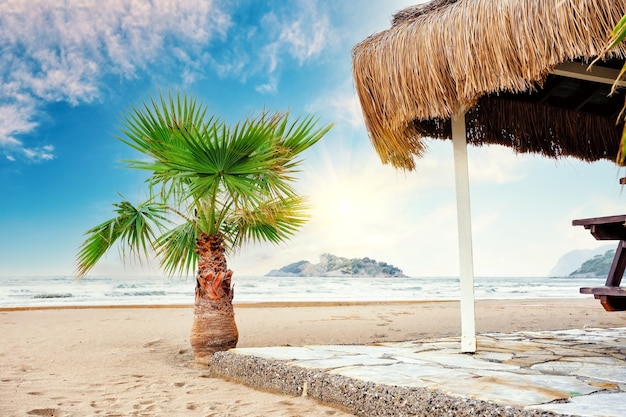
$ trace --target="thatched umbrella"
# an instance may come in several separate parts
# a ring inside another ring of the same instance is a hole
[[[589,71],[588,63],[600,53],[612,29],[626,11],[626,0],[436,0],[429,3],[408,8],[394,15],[391,29],[371,36],[353,48],[353,73],[370,138],[382,161],[404,170],[414,170],[416,158],[425,153],[425,138],[452,139],[454,144],[461,269],[462,351],[472,352],[476,350],[474,319],[473,270],[466,145],[498,144],[511,147],[514,151],[536,153],[555,158],[571,156],[587,161],[616,158],[622,127],[615,123],[624,100],[623,93],[608,97],[610,88],[626,58],[626,48],[614,49]]]

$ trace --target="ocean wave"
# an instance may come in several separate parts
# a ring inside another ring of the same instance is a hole
[[[80,305],[185,304],[194,302],[194,287],[189,281],[171,280],[161,276],[147,277],[88,277],[80,281],[68,276],[64,278],[58,277],[0,277],[0,307]],[[337,277],[309,277],[305,279],[294,277],[237,277],[232,280],[236,288],[234,303],[297,301],[309,302],[322,301],[386,301],[419,300],[445,300],[458,299],[460,295],[459,277],[421,277],[385,279],[374,279]],[[588,279],[535,277],[531,278],[519,278],[503,277],[483,278],[477,277],[474,286],[476,299],[509,298],[513,299],[534,298],[581,298],[578,288],[582,286],[602,285],[604,278],[592,282]]]
[[[37,299],[47,299],[66,298],[71,298],[74,296],[70,293],[65,293],[59,294],[51,293],[47,293],[45,294],[37,294],[32,297],[32,298]]]
[[[103,294],[107,297],[135,297],[158,296],[164,296],[168,295],[168,292],[158,290],[160,291],[137,291],[115,292],[110,292]]]

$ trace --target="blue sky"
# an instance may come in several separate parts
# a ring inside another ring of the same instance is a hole
[[[122,169],[120,160],[133,156],[129,149],[116,139],[121,113],[161,90],[186,91],[209,105],[209,110],[233,123],[265,108],[300,114],[313,112],[325,123],[335,123],[333,130],[307,154],[298,188],[310,198],[312,219],[299,234],[282,246],[260,245],[247,247],[228,261],[236,275],[260,275],[289,263],[305,259],[316,263],[320,254],[327,252],[346,257],[368,257],[394,264],[413,276],[458,276],[458,257],[452,147],[450,141],[429,141],[429,151],[410,175],[381,164],[368,139],[352,82],[350,49],[369,35],[388,28],[392,14],[416,1],[332,0],[268,1],[69,0],[61,3],[44,0],[0,2],[0,275],[71,275],[74,270],[74,257],[87,229],[112,216],[111,205],[122,194],[130,198],[141,195],[143,173]],[[570,159],[555,161],[533,156],[517,156],[507,149],[494,147],[469,150],[475,269],[476,276],[546,276],[565,252],[602,246],[583,229],[571,227],[571,219],[623,213],[624,196],[617,179],[624,173],[608,161],[590,164]],[[138,275],[159,273],[157,267],[121,261],[115,249],[94,270],[92,275]]]

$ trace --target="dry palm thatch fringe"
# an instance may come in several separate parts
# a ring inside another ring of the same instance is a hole
[[[564,157],[573,157],[590,162],[600,159],[614,160],[618,152],[621,129],[610,116],[603,117],[549,106],[535,105],[522,101],[484,96],[466,113],[467,143],[478,146],[493,144],[507,146],[520,153],[534,153],[555,158]],[[418,132],[420,136],[446,140],[451,137],[451,120],[438,118],[421,121],[414,121],[411,129]]]
[[[353,48],[353,73],[356,87],[372,143],[384,162],[409,170],[414,168],[414,157],[423,155],[425,147],[423,140],[425,136],[449,137],[447,124],[451,116],[475,107],[483,96],[494,96],[501,92],[525,92],[540,87],[551,70],[560,63],[575,59],[590,60],[600,53],[612,29],[626,11],[626,0],[437,0],[427,4],[408,8],[395,15],[391,28],[366,39]],[[579,153],[587,138],[580,138],[581,143],[567,151],[568,141],[528,147],[530,151],[557,157],[570,154],[590,161],[604,157]],[[516,141],[485,136],[485,127],[474,124],[476,143],[499,143],[509,146]],[[606,58],[626,58],[626,46],[612,50]],[[518,107],[518,111],[528,116],[541,111]],[[599,126],[601,121],[579,120],[585,126]],[[579,119],[584,116],[569,115]]]

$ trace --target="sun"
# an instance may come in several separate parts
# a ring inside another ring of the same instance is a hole
[[[342,199],[339,204],[339,210],[338,210],[341,215],[346,215],[350,214],[352,205],[350,200],[346,199]]]
[[[384,208],[377,199],[377,193],[372,190],[375,180],[362,173],[356,174],[336,171],[331,173],[327,172],[315,185],[308,193],[309,197],[311,220],[311,227],[315,229],[328,239],[334,246],[354,246],[363,244],[368,234],[368,230],[376,219],[380,219],[384,214]]]
[[[332,186],[314,196],[312,212],[330,226],[342,229],[348,229],[358,227],[367,207],[371,206],[368,201],[366,195],[362,194],[359,186],[348,180],[336,181]]]
[[[401,223],[402,206],[399,202],[406,198],[408,181],[391,167],[383,165],[374,151],[361,145],[339,146],[334,142],[326,143],[306,159],[306,165],[298,182],[300,192],[308,198],[309,213],[310,217],[301,236],[302,242],[306,241],[308,250],[319,250],[326,251],[337,250],[336,254],[343,256],[353,254],[357,256],[361,253],[371,254],[381,244],[381,240],[390,237],[390,225]]]

